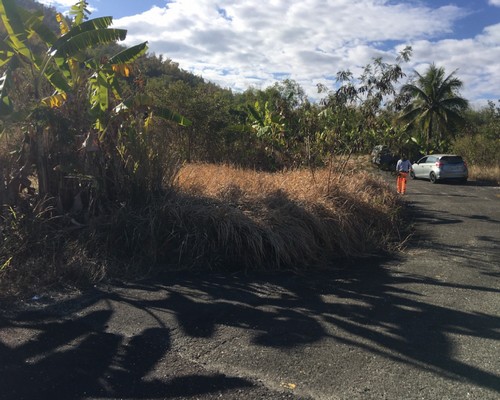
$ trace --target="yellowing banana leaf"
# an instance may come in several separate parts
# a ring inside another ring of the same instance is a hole
[[[70,30],[70,29],[69,25],[64,17],[61,13],[56,13],[56,21],[58,22],[61,35],[66,35]]]
[[[125,77],[129,77],[131,69],[130,66],[129,66],[125,64],[116,64],[112,65],[112,70],[116,73]]]
[[[67,98],[67,97],[66,93],[60,93],[45,98],[41,100],[42,104],[43,104],[51,108],[55,108],[59,107],[63,105]]]

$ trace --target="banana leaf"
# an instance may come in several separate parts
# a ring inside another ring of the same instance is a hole
[[[150,108],[153,110],[153,115],[159,117],[163,119],[168,120],[175,122],[180,125],[187,127],[192,125],[192,121],[181,115],[167,108],[163,107],[154,106]]]
[[[0,0],[0,18],[2,21],[6,30],[8,38],[14,51],[31,60],[32,56],[31,52],[27,46],[26,47],[27,35],[22,20],[14,0]]]
[[[73,23],[74,26],[79,25],[84,22],[87,18],[90,13],[90,12],[87,7],[88,5],[86,1],[84,0],[79,0],[76,4],[72,6],[69,12],[69,14],[74,16]]]
[[[128,64],[136,60],[144,54],[145,54],[148,48],[147,45],[147,41],[142,43],[131,47],[124,50],[110,58],[108,62],[111,64],[121,65],[119,64]]]
[[[18,10],[20,16],[22,19],[25,28],[28,32],[30,37],[36,33],[41,40],[49,47],[57,40],[57,36],[54,33],[48,26],[43,23],[44,16],[41,11],[31,13],[23,9]]]
[[[71,39],[85,32],[96,31],[106,29],[112,24],[112,17],[102,17],[98,18],[95,18],[72,27],[68,32],[63,35],[54,43],[50,52],[52,52]],[[60,18],[64,20],[64,16]]]
[[[88,48],[94,47],[98,45],[112,43],[126,38],[127,31],[122,29],[100,29],[92,31],[85,31],[75,36],[71,36],[67,40],[60,42],[49,49],[49,55],[57,57],[73,57],[82,51]],[[69,34],[62,37],[62,38],[66,38]]]

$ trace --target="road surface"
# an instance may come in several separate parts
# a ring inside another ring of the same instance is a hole
[[[55,301],[49,298],[27,301],[22,311],[5,309],[0,316],[0,398],[4,400],[43,399],[344,399],[479,399],[500,399],[500,188],[474,185],[434,184],[423,181],[410,181],[406,198],[408,212],[415,224],[415,231],[402,255],[391,259],[373,258],[361,261],[339,271],[317,274],[231,275],[183,274],[167,277],[164,281],[99,286],[78,296]]]

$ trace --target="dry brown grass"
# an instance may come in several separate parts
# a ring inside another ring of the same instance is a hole
[[[477,181],[481,181],[490,183],[500,185],[500,165],[487,166],[473,165],[469,165],[469,179]]]
[[[181,257],[187,256],[192,264],[198,264],[198,260],[207,265],[219,264],[225,268],[281,268],[306,269],[314,266],[331,264],[332,260],[348,257],[359,257],[388,250],[394,239],[401,239],[398,226],[399,200],[385,183],[364,172],[351,173],[343,176],[331,175],[327,169],[319,170],[313,174],[306,170],[293,171],[270,174],[224,166],[200,164],[185,166],[180,172],[177,183],[179,193],[185,194],[184,201],[179,203],[177,222],[184,224],[189,241]]]

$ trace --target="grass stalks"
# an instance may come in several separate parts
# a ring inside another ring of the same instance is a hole
[[[278,268],[306,269],[314,266],[331,264],[340,258],[364,256],[389,249],[397,235],[399,202],[386,184],[363,172],[345,174],[341,180],[331,179],[329,170],[316,170],[314,179],[309,171],[303,170],[269,174],[227,167],[204,165],[189,165],[182,169],[178,178],[178,192],[196,199],[205,201],[194,206],[196,210],[183,217],[184,223],[188,223],[198,240],[193,242],[189,252],[192,260],[200,260],[211,265],[214,257],[226,268]],[[237,264],[231,267],[231,260],[237,260]]]
[[[474,180],[486,182],[498,185],[500,185],[500,165],[480,166],[482,165],[469,165],[469,179]]]
[[[340,177],[329,177],[331,169],[316,170],[313,177],[311,171],[301,170],[270,174],[224,166],[199,164],[183,166],[172,189],[158,197],[150,196],[141,206],[118,203],[115,209],[86,225],[75,225],[69,216],[56,216],[50,201],[39,204],[39,211],[28,215],[12,210],[1,213],[2,223],[0,233],[0,295],[28,295],[36,290],[63,285],[78,285],[95,282],[107,277],[133,278],[157,274],[165,270],[190,269],[233,271],[238,270],[274,270],[283,269],[299,271],[315,268],[335,267],[344,258],[363,257],[391,250],[404,239],[400,231],[400,201],[386,183],[365,172],[344,172]]]

